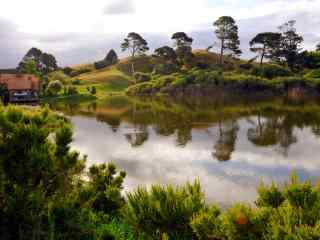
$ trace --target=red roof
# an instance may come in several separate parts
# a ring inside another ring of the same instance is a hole
[[[0,74],[0,84],[2,84],[6,85],[9,91],[16,90],[34,90],[38,91],[40,87],[39,79],[33,75],[27,74]]]

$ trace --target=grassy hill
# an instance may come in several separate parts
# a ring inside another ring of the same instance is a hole
[[[134,83],[132,75],[132,65],[133,63],[135,72],[151,73],[157,65],[163,63],[161,59],[149,55],[147,56],[140,56],[133,59],[131,58],[123,58],[115,65],[97,70],[92,63],[88,63],[71,66],[72,70],[71,79],[67,80],[67,85],[70,84],[77,88],[78,92],[83,95],[88,95],[89,93],[88,88],[96,87],[97,92],[95,96],[98,98],[103,98],[109,95],[121,94],[131,85]],[[205,65],[210,66],[219,64],[219,55],[215,53],[211,53],[203,50],[194,50],[194,56],[193,65]],[[231,69],[238,65],[237,61],[227,57],[224,60],[226,68]],[[76,84],[72,83],[76,82]]]

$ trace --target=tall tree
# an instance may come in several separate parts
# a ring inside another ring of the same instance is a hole
[[[263,33],[260,33],[255,36],[250,42],[250,49],[251,51],[259,54],[260,58],[260,66],[262,66],[264,58],[271,59],[276,54],[279,49],[280,45],[281,35],[280,33],[266,32]]]
[[[230,50],[231,54],[237,56],[241,54],[242,52],[239,48],[240,42],[238,34],[238,26],[237,26],[235,21],[232,17],[228,16],[222,16],[216,21],[212,24],[216,27],[215,33],[217,38],[220,42],[220,64],[222,65],[223,60],[223,56],[226,50]]]
[[[131,54],[132,57],[134,57],[138,54],[142,54],[149,50],[148,44],[146,40],[140,35],[138,33],[132,32],[128,34],[128,35],[124,40],[124,41],[121,45],[122,51],[126,51],[129,50]]]
[[[158,48],[154,51],[154,55],[163,59],[167,62],[171,62],[172,63],[176,62],[177,58],[177,55],[174,49],[168,46],[164,46],[159,48]]]
[[[320,42],[318,45],[317,43],[316,50],[316,51],[320,51]]]
[[[193,39],[183,32],[177,32],[173,34],[171,39],[175,41],[174,45],[176,49],[176,54],[181,64],[188,64],[192,58],[193,56],[192,51],[192,47]]]
[[[300,47],[302,42],[303,42],[303,37],[298,34],[296,29],[295,27],[296,21],[292,20],[287,22],[280,26],[279,25],[279,29],[282,35],[281,38],[281,42],[279,54],[279,57],[283,59],[287,64],[289,68],[293,70],[300,51],[301,51],[302,48]]]
[[[148,51],[149,49],[147,41],[140,35],[138,33],[132,32],[128,34],[128,35],[124,40],[124,41],[121,45],[121,47],[122,51],[126,51],[129,50],[131,54],[131,57],[134,58],[137,54],[139,55],[144,53]],[[134,64],[132,61],[132,75],[134,72]]]
[[[37,64],[36,65],[37,70],[43,74],[47,74],[58,69],[57,61],[53,55],[43,52],[39,49],[35,48],[31,48],[23,58],[21,62],[20,62],[18,66],[18,70],[22,72],[24,71],[28,62],[33,61]]]

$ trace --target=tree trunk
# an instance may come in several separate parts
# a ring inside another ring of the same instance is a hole
[[[223,60],[224,46],[224,39],[222,39],[221,42],[220,59],[219,61],[221,66],[223,65]]]

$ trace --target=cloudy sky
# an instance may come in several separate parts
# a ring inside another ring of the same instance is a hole
[[[245,57],[248,57],[248,42],[257,32],[266,31],[275,31],[277,26],[288,20],[297,19],[297,30],[304,35],[305,39],[304,47],[309,49],[314,47],[320,40],[320,0],[170,0],[54,0],[30,0],[26,1],[16,0],[2,0],[0,16],[0,68],[15,67],[28,49],[32,47],[37,47],[56,56],[61,66],[88,62],[101,59],[111,47],[120,52],[119,47],[121,41],[127,33],[133,31],[141,33],[147,40],[152,48],[158,47],[165,44],[171,44],[170,35],[177,31],[186,31],[195,39],[194,48],[205,48],[214,41],[212,22],[222,15],[231,15],[236,19],[239,25],[239,32]]]

